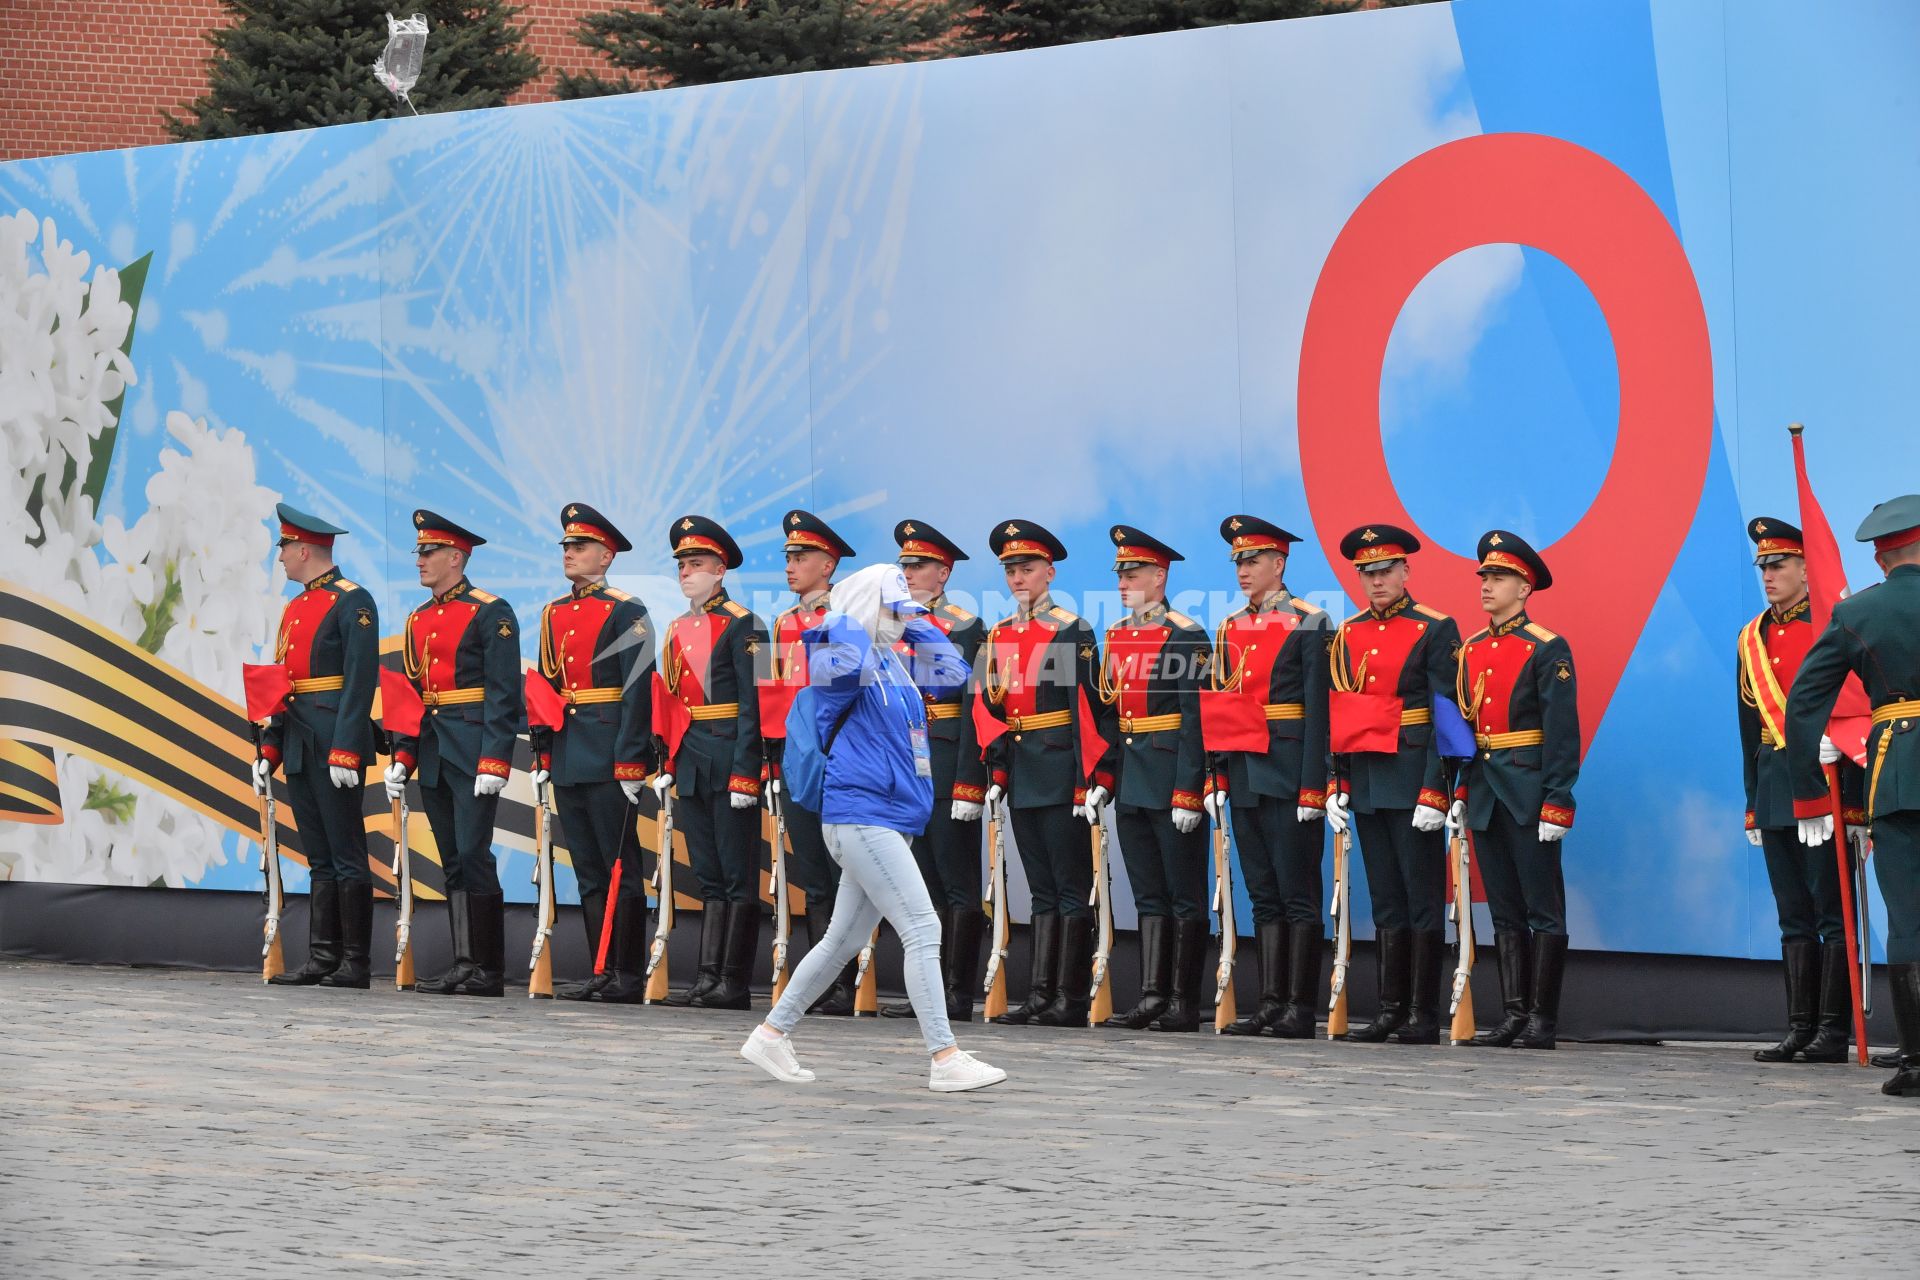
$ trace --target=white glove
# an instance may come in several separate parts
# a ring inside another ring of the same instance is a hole
[[[1841,754],[1829,736],[1822,735],[1819,745],[1819,762],[1824,766],[1838,763],[1842,758]]]
[[[1865,826],[1851,824],[1846,827],[1846,838],[1857,857],[1864,859],[1870,855],[1870,829]]]
[[[950,816],[952,821],[969,822],[980,820],[983,813],[983,803],[956,799],[951,802]]]
[[[1348,831],[1350,820],[1350,801],[1346,793],[1335,792],[1328,796],[1325,809],[1325,819],[1336,834],[1344,834]]]
[[[1229,799],[1228,792],[1224,789],[1216,789],[1207,792],[1203,797],[1203,809],[1207,817],[1217,824],[1224,825],[1226,821],[1226,813]]]
[[[1325,819],[1325,811],[1319,807],[1307,805],[1297,806],[1296,813],[1296,822],[1303,823]]]
[[[1100,809],[1110,800],[1110,794],[1106,788],[1097,784],[1086,791],[1083,815],[1091,826],[1097,824],[1100,819]]]
[[[1466,801],[1457,799],[1451,803],[1446,816],[1446,825],[1450,833],[1456,835],[1465,829],[1467,818]]]
[[[1814,846],[1820,845],[1831,839],[1833,834],[1833,818],[1831,814],[1823,814],[1814,818],[1803,818],[1798,820],[1798,837],[1803,845]]]
[[[760,803],[759,796],[738,792],[731,792],[730,797],[731,808],[735,810],[749,809],[758,807]]]
[[[1446,814],[1441,810],[1424,805],[1417,805],[1414,811],[1411,824],[1415,830],[1425,833],[1440,830],[1446,823]]]
[[[1763,837],[1762,833],[1758,828],[1745,830],[1745,835],[1749,844],[1754,847],[1758,848],[1763,846]]]
[[[264,796],[269,793],[273,767],[270,761],[264,757],[258,757],[254,763],[252,770],[252,784],[257,795]]]
[[[657,796],[663,796],[673,785],[675,780],[673,775],[664,771],[655,775],[648,784]]]
[[[1543,821],[1539,825],[1538,838],[1541,843],[1550,843],[1559,842],[1570,828],[1549,822]]]
[[[504,789],[507,779],[498,775],[490,774],[481,774],[476,776],[473,794],[477,798],[497,795]]]
[[[529,772],[529,780],[536,793],[550,782],[550,770],[537,767]]]
[[[1176,808],[1172,812],[1172,821],[1177,832],[1184,835],[1193,832],[1200,826],[1203,816],[1200,811]]]
[[[765,794],[770,797],[780,796],[785,793],[781,778],[775,777],[769,779],[764,788]]]
[[[619,786],[628,805],[637,805],[646,789],[646,783],[635,780],[620,780]]]
[[[1088,815],[1087,807],[1083,804],[1075,804],[1071,810],[1071,815],[1077,819],[1086,820]]]
[[[997,806],[1005,797],[1004,787],[996,783],[990,785],[985,794],[985,804],[989,807]]]
[[[384,787],[389,801],[399,800],[403,797],[405,785],[409,776],[409,772],[405,764],[395,761],[390,764],[383,774]]]
[[[332,786],[337,789],[343,789],[361,784],[363,776],[361,770],[340,766],[330,766],[329,772]]]

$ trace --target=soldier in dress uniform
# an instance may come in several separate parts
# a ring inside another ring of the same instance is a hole
[[[1095,772],[1085,807],[1090,822],[1097,822],[1110,795],[1114,800],[1117,833],[1138,913],[1142,963],[1140,997],[1133,1008],[1110,1019],[1108,1025],[1169,1032],[1198,1030],[1209,917],[1207,894],[1208,847],[1201,801],[1206,762],[1200,729],[1198,691],[1211,666],[1211,647],[1204,628],[1166,604],[1168,572],[1182,554],[1136,527],[1115,524],[1111,529],[1119,593],[1129,613],[1108,628],[1098,684],[1103,730],[1110,745]]]
[[[657,637],[645,604],[606,582],[615,554],[632,550],[630,541],[603,515],[585,502],[569,503],[560,513],[562,566],[571,590],[542,609],[538,669],[566,703],[565,723],[557,732],[537,727],[532,733],[534,791],[551,781],[559,821],[578,884],[589,957],[598,957],[614,865],[623,864],[605,972],[555,990],[558,999],[640,1003],[645,992],[647,894],[634,823],[645,780],[656,768],[650,707]]]
[[[347,531],[282,503],[276,509],[280,524],[279,561],[289,579],[303,588],[283,609],[276,642],[276,659],[285,665],[292,684],[285,711],[268,722],[255,772],[255,787],[264,793],[273,770],[283,767],[310,874],[309,956],[303,967],[270,978],[274,985],[323,985],[364,989],[369,986],[373,882],[368,863],[364,822],[365,769],[376,752],[371,706],[378,679],[379,624],[373,597],[365,588],[343,577],[332,561],[332,542]]]
[[[807,684],[807,664],[801,636],[824,616],[828,608],[833,576],[840,560],[856,554],[849,544],[816,515],[796,508],[783,517],[787,583],[799,600],[775,618],[772,679],[799,687]],[[805,893],[809,948],[826,935],[839,886],[839,868],[828,853],[819,815],[800,806],[785,791],[780,775],[785,737],[784,724],[763,726],[769,769],[769,789],[779,795],[792,852],[789,879]],[[855,965],[851,962],[808,1012],[849,1017],[855,1012]]]
[[[1213,687],[1231,692],[1247,687],[1260,690],[1269,728],[1266,752],[1222,752],[1213,756],[1204,804],[1217,823],[1229,812],[1243,878],[1252,906],[1262,996],[1257,1008],[1221,1030],[1226,1034],[1309,1039],[1315,1034],[1324,936],[1322,871],[1326,793],[1328,654],[1334,631],[1329,613],[1291,594],[1283,580],[1295,535],[1260,517],[1239,513],[1224,520],[1220,528],[1248,603],[1224,619],[1216,638]]]
[[[1909,495],[1877,505],[1857,531],[1856,539],[1872,543],[1886,581],[1840,601],[1793,682],[1786,713],[1787,758],[1801,840],[1814,847],[1833,837],[1833,816],[1821,761],[1822,741],[1832,709],[1848,673],[1859,675],[1872,706],[1872,724],[1867,743],[1867,814],[1873,845],[1873,863],[1889,916],[1886,952],[1899,1042],[1895,1074],[1881,1086],[1887,1096],[1920,1097],[1920,495]]]
[[[515,736],[526,722],[517,620],[505,600],[472,586],[465,574],[472,551],[486,540],[435,512],[422,509],[413,513],[419,582],[432,593],[407,618],[402,645],[403,670],[420,694],[425,710],[418,738],[397,737],[385,779],[389,798],[397,798],[417,770],[422,800],[440,855],[445,878],[454,963],[440,978],[419,982],[417,992],[501,997],[504,990],[504,905],[493,849],[499,795],[509,779]]]
[[[1576,675],[1568,641],[1527,617],[1529,596],[1553,585],[1548,565],[1526,541],[1506,530],[1493,530],[1479,541],[1481,600],[1489,625],[1465,644],[1458,664],[1455,695],[1463,715],[1474,728],[1477,751],[1461,774],[1451,813],[1452,826],[1474,832],[1474,849],[1493,918],[1504,1015],[1497,1027],[1472,1039],[1473,1045],[1549,1049],[1555,1048],[1560,991],[1568,942],[1560,843],[1574,821],[1574,793],[1581,757]]]
[[[1837,860],[1831,843],[1810,849],[1799,844],[1783,734],[1785,708],[1799,668],[1815,641],[1802,532],[1784,520],[1759,516],[1748,525],[1769,608],[1742,628],[1737,638],[1738,705],[1746,804],[1745,829],[1749,843],[1762,849],[1778,913],[1788,1009],[1788,1031],[1780,1042],[1753,1054],[1760,1062],[1844,1062],[1851,1035],[1851,995]],[[1861,770],[1842,761],[1843,791],[1848,795],[1848,832],[1863,840],[1866,816],[1861,805]]]
[[[1395,1034],[1401,1044],[1437,1044],[1444,942],[1445,826],[1449,785],[1433,724],[1434,698],[1452,696],[1460,645],[1456,623],[1444,613],[1415,602],[1408,593],[1409,557],[1421,548],[1413,533],[1385,523],[1354,528],[1339,547],[1359,573],[1368,607],[1341,625],[1331,650],[1330,739],[1333,764],[1326,818],[1338,833],[1352,820],[1360,841],[1376,932],[1381,1010],[1373,1022],[1348,1032],[1349,1041],[1380,1042]]]
[[[750,1004],[749,983],[760,930],[758,828],[764,756],[755,684],[756,663],[768,640],[766,626],[751,610],[730,598],[724,587],[725,572],[744,563],[738,544],[716,520],[688,514],[669,525],[668,536],[689,610],[672,621],[660,665],[669,696],[678,700],[692,720],[676,752],[653,783],[657,790],[675,788],[675,824],[684,837],[703,902],[698,973],[687,990],[666,1003],[709,1008],[746,1009]]]
[[[1097,706],[1099,651],[1089,623],[1054,602],[1049,592],[1057,564],[1068,552],[1054,535],[1031,521],[1015,519],[1002,522],[989,535],[990,548],[1002,563],[1017,610],[990,629],[985,648],[987,666],[981,689],[988,713],[1008,728],[986,751],[990,782],[985,799],[990,805],[1005,797],[1031,897],[1031,968],[1027,999],[995,1020],[1010,1025],[1085,1026],[1088,1017],[1094,923],[1089,901],[1093,884],[1089,830],[1076,813],[1088,797],[1076,722],[1081,697]]]
[[[960,696],[929,700],[926,707],[935,805],[925,833],[913,839],[913,851],[932,900],[942,914],[941,958],[949,1021],[972,1021],[985,919],[981,907],[981,820],[987,779],[972,718],[975,685],[970,684]],[[899,548],[899,561],[914,599],[928,609],[928,620],[945,633],[962,656],[975,665],[986,634],[984,620],[948,600],[945,589],[955,563],[969,558],[961,548],[925,521],[905,520],[896,525],[893,536]],[[881,1009],[883,1017],[913,1017],[912,1005],[888,1005]],[[912,647],[903,641],[896,646],[910,658]]]

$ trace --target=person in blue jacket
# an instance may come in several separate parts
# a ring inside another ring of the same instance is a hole
[[[819,813],[827,850],[842,872],[828,932],[798,965],[779,1002],[740,1048],[741,1055],[781,1082],[804,1083],[816,1077],[798,1064],[788,1036],[884,917],[902,940],[907,990],[932,1062],[929,1088],[936,1092],[968,1091],[1001,1082],[1007,1074],[958,1049],[948,1022],[939,961],[940,924],[912,853],[910,839],[925,832],[934,801],[924,703],[958,693],[970,675],[969,665],[910,595],[903,573],[895,563],[867,567],[833,588],[829,612],[804,634],[812,709],[824,766]],[[893,647],[901,639],[913,650],[906,660]]]

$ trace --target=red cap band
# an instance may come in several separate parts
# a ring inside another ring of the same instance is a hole
[[[1873,544],[1877,553],[1898,549],[1920,541],[1920,525],[1916,527],[1875,539]]]
[[[449,546],[471,554],[474,545],[468,540],[449,531],[436,529],[422,528],[416,531],[416,546]]]
[[[334,535],[317,533],[282,521],[280,534],[282,541],[297,541],[331,549],[335,539]]]

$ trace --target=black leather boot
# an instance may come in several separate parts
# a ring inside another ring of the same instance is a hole
[[[1851,1040],[1852,1004],[1848,949],[1843,941],[1821,945],[1818,986],[1819,1009],[1813,1037],[1801,1052],[1801,1061],[1808,1063],[1842,1063],[1846,1061]]]
[[[1531,991],[1531,932],[1524,930],[1496,932],[1495,939],[1498,971],[1502,995],[1503,1018],[1494,1028],[1476,1035],[1465,1044],[1481,1047],[1509,1047],[1526,1025]]]
[[[1266,1035],[1287,1039],[1311,1039],[1315,1037],[1319,1001],[1327,995],[1321,984],[1321,962],[1323,950],[1322,928],[1317,920],[1309,922],[1291,922],[1287,924],[1288,970],[1287,1001],[1281,1013],[1266,1029]]]
[[[808,1009],[809,1015],[841,1016],[852,1017],[856,1009],[857,953],[855,959],[849,961],[834,982]],[[810,905],[805,917],[810,950],[823,942],[830,926],[830,916],[825,910],[816,912]]]
[[[1556,1048],[1558,1016],[1565,961],[1569,944],[1567,935],[1535,932],[1533,936],[1532,963],[1532,989],[1528,1022],[1511,1047],[1548,1050]]]
[[[1883,1095],[1899,1097],[1920,1097],[1920,963],[1905,963],[1888,966],[1894,1012],[1902,1066],[1881,1086]]]
[[[975,996],[979,989],[980,955],[986,917],[977,906],[948,908],[945,917],[943,960],[945,975],[945,995],[949,1023],[973,1021]]]
[[[469,894],[463,890],[452,890],[446,897],[451,942],[454,956],[453,964],[439,976],[418,982],[414,990],[419,993],[444,995],[451,994],[475,972],[474,951]]]
[[[300,969],[279,974],[269,980],[272,985],[304,986],[316,984],[339,967],[342,960],[340,905],[341,882],[334,880],[311,881],[309,899],[309,957]]]
[[[1201,993],[1208,943],[1208,921],[1204,916],[1196,919],[1177,919],[1173,922],[1174,954],[1172,973],[1172,995],[1165,1011],[1148,1026],[1157,1032],[1192,1032],[1198,1030],[1201,1019]]]
[[[1897,1049],[1886,1053],[1874,1054],[1869,1057],[1869,1065],[1879,1069],[1894,1070],[1903,1065],[1904,1058],[1901,1052]]]
[[[661,1002],[676,1007],[692,1007],[718,984],[724,946],[726,906],[725,899],[703,900],[698,965],[695,978],[688,988],[678,996],[670,995]]]
[[[719,982],[695,1002],[697,1008],[745,1010],[751,1007],[750,981],[760,933],[759,904],[754,901],[727,903]]]
[[[612,980],[611,963],[607,973],[594,974],[590,971],[598,958],[600,937],[604,921],[607,893],[603,890],[581,895],[581,906],[590,972],[588,978],[582,982],[565,984],[556,988],[555,998],[572,1001],[590,1000]]]
[[[645,902],[643,898],[617,901],[613,935],[610,945],[605,984],[594,998],[603,1002],[622,1004],[644,1004],[647,983],[645,973],[647,959]]]
[[[1033,916],[1030,926],[1030,977],[1028,993],[1024,1003],[1018,1006],[1012,1006],[992,1020],[997,1025],[1026,1025],[1051,1003],[1056,992],[1056,975],[1058,971],[1063,918],[1054,912]]]
[[[1089,1019],[1094,919],[1090,914],[1062,918],[1053,997],[1032,1019],[1033,1025],[1062,1027],[1086,1027]]]
[[[1139,998],[1133,1008],[1108,1019],[1103,1026],[1138,1030],[1146,1027],[1166,1011],[1172,978],[1173,956],[1173,922],[1169,916],[1141,916],[1137,922],[1141,962],[1141,976]]]
[[[1255,940],[1260,980],[1260,1002],[1253,1011],[1221,1029],[1222,1034],[1240,1036],[1260,1035],[1268,1030],[1283,1014],[1288,987],[1289,951],[1287,921],[1281,920],[1256,925]]]
[[[453,994],[486,997],[501,997],[504,993],[504,895],[469,893],[467,897],[470,925],[473,966],[467,977],[451,989]]]
[[[370,958],[373,905],[373,887],[371,883],[338,882],[342,955],[341,963],[332,973],[321,979],[319,985],[364,990],[370,986]]]
[[[1377,931],[1376,954],[1379,983],[1379,1010],[1373,1021],[1348,1032],[1345,1038],[1350,1042],[1381,1043],[1407,1023],[1412,941],[1412,929],[1390,929]]]
[[[1783,968],[1786,984],[1789,1027],[1786,1035],[1777,1045],[1757,1051],[1752,1055],[1756,1061],[1766,1063],[1791,1062],[1814,1039],[1814,1019],[1818,1002],[1818,945],[1814,940],[1797,938],[1782,942]]]
[[[1445,964],[1445,938],[1443,930],[1415,931],[1410,969],[1410,1008],[1407,1024],[1394,1036],[1398,1043],[1416,1045],[1438,1044],[1440,1036],[1439,1017],[1440,995]]]

